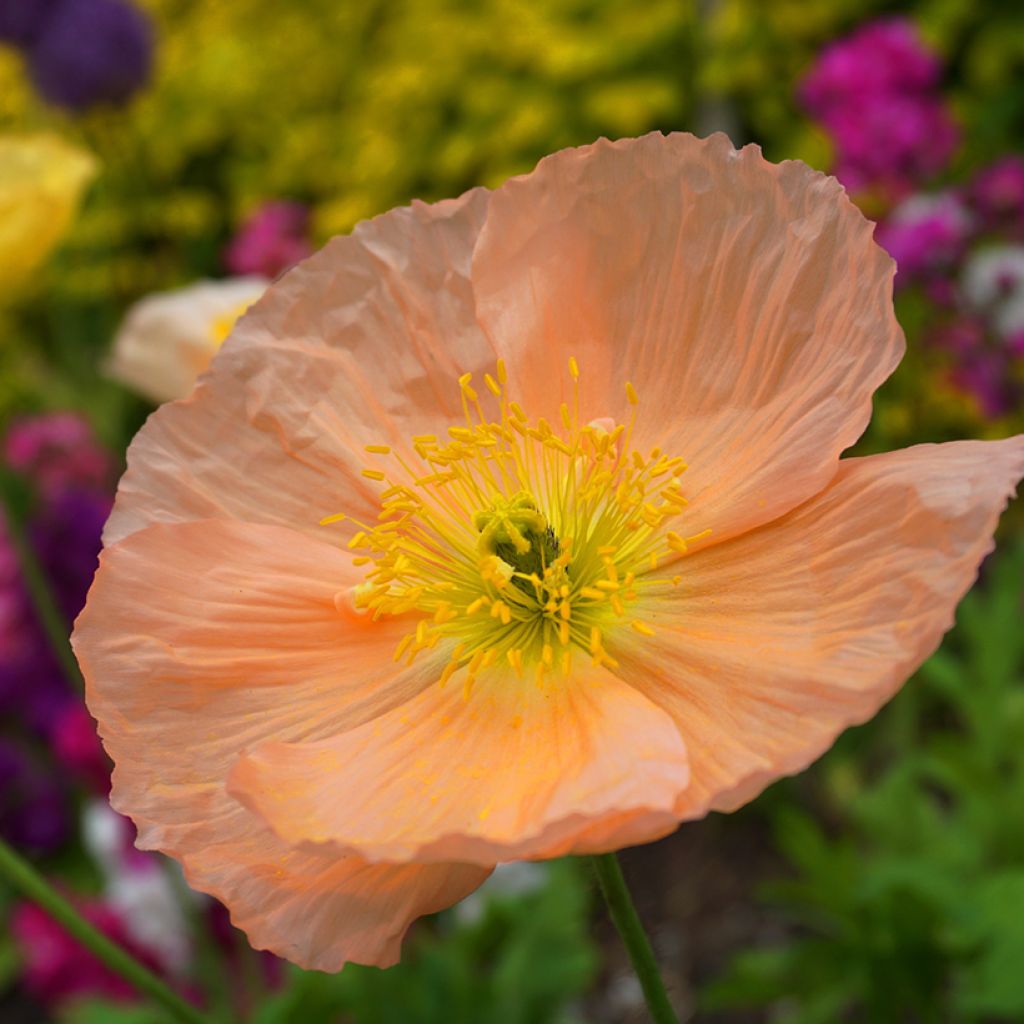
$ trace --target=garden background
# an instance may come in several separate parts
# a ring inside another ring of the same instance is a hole
[[[1011,0],[928,0],[900,5],[857,0],[544,0],[295,0],[0,0],[0,470],[7,510],[0,522],[0,831],[95,922],[196,1002],[253,1024],[325,1020],[372,1024],[615,1024],[645,1019],[639,990],[585,873],[572,861],[507,869],[463,905],[413,927],[402,965],[385,972],[351,966],[336,977],[303,972],[250,950],[212,901],[190,895],[173,866],[131,849],[130,827],[105,805],[109,773],[61,641],[84,600],[125,447],[156,402],[180,394],[267,280],[335,234],[411,198],[433,200],[500,183],[558,148],[655,130],[726,131],[736,144],[759,143],[770,160],[798,158],[840,177],[898,262],[897,309],[908,336],[908,356],[878,396],[862,452],[963,437],[999,437],[1024,430],[1024,10]],[[1016,507],[941,650],[874,721],[849,733],[805,775],[778,784],[740,813],[683,826],[676,835],[623,857],[681,1019],[715,1022],[1022,1022],[1024,1011],[1024,514]],[[6,1024],[159,1024],[164,1018],[96,963],[46,916],[0,886],[0,1019]]]

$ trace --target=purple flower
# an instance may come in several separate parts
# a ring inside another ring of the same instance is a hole
[[[45,854],[53,852],[67,839],[69,832],[68,810],[63,790],[54,777],[42,770],[23,748],[0,736],[0,835],[16,846],[32,854]]]
[[[96,444],[87,423],[67,413],[23,419],[12,426],[0,445],[7,467],[21,473],[32,485],[38,499],[25,532],[68,628],[81,609],[97,563],[102,528],[111,506],[109,456]],[[0,713],[15,716],[31,731],[48,738],[67,705],[77,699],[71,691],[36,614],[4,526],[0,520]]]
[[[30,46],[42,31],[48,18],[60,0],[0,0],[0,39],[21,47]]]
[[[309,217],[307,208],[296,202],[277,201],[266,203],[244,223],[226,249],[224,255],[225,266],[233,274],[239,276],[256,275],[273,278],[310,254],[311,248],[307,235]]]
[[[151,24],[147,16],[126,0],[59,0],[28,51],[29,71],[36,89],[49,102],[76,112],[100,104],[122,104],[147,83],[151,73],[153,44]]]
[[[931,195],[915,195],[901,204],[876,228],[875,238],[897,262],[898,269],[896,287],[904,287],[915,281],[924,281],[948,271],[962,256],[971,231],[972,218],[958,197],[950,192]],[[948,283],[939,278],[938,283]]]

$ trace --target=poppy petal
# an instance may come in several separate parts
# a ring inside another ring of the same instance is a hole
[[[189,398],[157,409],[129,447],[128,467],[103,538],[108,545],[149,524],[219,517],[285,525],[317,535],[319,519],[343,510],[359,517],[376,517],[378,488],[360,474],[368,462],[365,444],[408,445],[410,436],[462,418],[455,378],[464,370],[493,365],[493,350],[476,324],[468,264],[490,194],[479,188],[456,200],[399,209],[359,225],[351,236],[339,237],[284,276],[244,315]]]
[[[623,384],[628,378],[640,396],[635,443],[642,451],[657,444],[691,465],[683,480],[693,535],[711,527],[710,544],[776,518],[822,489],[835,473],[840,453],[860,436],[870,417],[872,393],[901,359],[905,342],[892,308],[893,261],[873,240],[873,226],[849,201],[838,182],[798,162],[767,163],[754,145],[736,151],[723,134],[703,140],[684,134],[655,134],[562,151],[542,160],[533,173],[511,180],[493,194],[473,263],[478,313],[497,350],[508,351],[509,376],[524,393],[523,406],[558,423],[558,402],[572,400],[564,364],[571,354],[580,362],[583,420],[608,417],[624,423],[631,415]]]
[[[996,442],[955,442],[842,461],[834,482],[821,494],[776,522],[728,542],[705,549],[677,563],[682,580],[659,614],[650,615],[657,633],[640,645],[614,650],[624,677],[673,716],[687,742],[693,779],[676,807],[682,818],[698,817],[709,809],[734,810],[779,777],[799,771],[824,752],[843,728],[868,720],[935,648],[954,620],[955,607],[974,581],[982,558],[991,550],[997,518],[1024,472],[1024,436]]]
[[[352,851],[372,861],[458,861],[487,864],[500,860],[555,856],[617,847],[620,833],[655,839],[675,826],[669,811],[689,780],[685,749],[669,716],[601,667],[580,668],[567,678],[552,679],[542,686],[511,673],[490,673],[465,694],[457,673],[445,686],[433,686],[407,704],[362,726],[318,743],[264,743],[240,759],[231,776],[230,790],[282,835],[311,849]]]

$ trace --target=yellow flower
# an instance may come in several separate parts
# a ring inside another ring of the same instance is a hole
[[[46,258],[64,235],[75,213],[84,190],[95,173],[96,163],[91,155],[51,135],[11,136],[0,136],[0,294],[10,291],[22,283]]]

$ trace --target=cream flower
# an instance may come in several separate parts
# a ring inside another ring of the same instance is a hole
[[[157,402],[169,401],[187,395],[239,318],[265,291],[268,281],[261,277],[250,276],[221,280],[204,280],[176,290],[150,295],[136,303],[128,312],[116,337],[108,372],[115,378]]]

